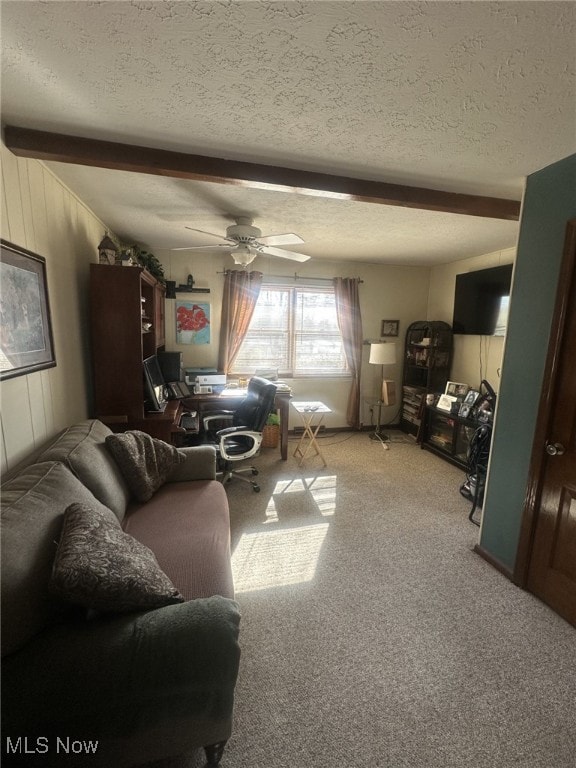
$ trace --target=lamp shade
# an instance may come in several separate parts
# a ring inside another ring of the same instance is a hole
[[[370,352],[369,363],[381,365],[396,364],[396,343],[384,342],[382,343],[372,343],[370,346]]]

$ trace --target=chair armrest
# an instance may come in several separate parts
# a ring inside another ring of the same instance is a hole
[[[175,464],[170,474],[167,479],[167,482],[185,482],[193,480],[211,480],[216,479],[216,451],[215,446],[209,445],[186,447],[179,449],[186,454],[186,461],[180,464]]]
[[[236,427],[229,430],[223,430],[218,433],[220,439],[219,446],[220,454],[224,459],[229,460],[236,461],[250,458],[257,453],[261,445],[263,437],[262,433],[249,430],[244,427]],[[252,445],[241,454],[236,453],[232,454],[228,454],[226,447],[226,441],[228,437],[234,440],[239,436],[244,436],[249,438],[253,441]]]
[[[176,742],[179,735],[178,723],[188,723],[193,732],[195,718],[225,723],[231,714],[240,653],[238,642],[240,616],[237,604],[232,600],[217,596],[168,606],[148,612],[70,622],[43,632],[18,652],[3,659],[2,705],[3,729],[6,734],[27,734],[32,737],[45,736],[76,735],[80,738],[99,740],[98,750],[89,765],[116,764],[107,751],[116,740],[132,735],[136,739],[150,729],[173,721]]]
[[[204,415],[202,419],[205,431],[207,430],[210,424],[215,421],[233,421],[234,413],[233,411],[221,411],[219,412],[210,412]]]
[[[252,433],[246,426],[238,425],[239,426],[226,427],[215,433],[218,438],[225,436],[235,434],[258,434],[256,433]]]

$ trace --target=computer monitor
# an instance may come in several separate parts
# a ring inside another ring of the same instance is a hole
[[[152,411],[163,412],[166,407],[168,400],[168,394],[166,386],[158,360],[157,356],[154,355],[147,358],[143,361],[144,382],[146,397],[145,410]]]

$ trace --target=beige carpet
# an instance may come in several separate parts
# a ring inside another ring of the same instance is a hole
[[[257,459],[261,494],[236,481],[227,486],[231,508],[236,588],[243,615],[241,630],[242,660],[237,690],[234,733],[222,762],[223,768],[405,768],[574,768],[576,751],[576,631],[531,595],[519,590],[472,551],[479,529],[467,520],[470,505],[458,492],[464,474],[397,433],[388,451],[364,434],[338,433],[321,441],[329,465],[323,470],[317,457],[299,468],[294,459],[282,463],[277,451],[267,450]],[[187,766],[204,764],[197,755]]]

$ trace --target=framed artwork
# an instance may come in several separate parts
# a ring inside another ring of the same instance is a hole
[[[176,299],[176,342],[179,344],[209,344],[211,340],[210,327],[210,321],[211,309],[209,303],[196,302]]]
[[[445,390],[445,394],[454,396],[463,399],[467,393],[469,389],[468,385],[463,383],[448,381]]]
[[[381,325],[381,337],[397,337],[399,334],[399,320],[382,320]]]
[[[442,394],[439,399],[436,405],[437,409],[443,410],[449,412],[451,411],[452,405],[453,403],[457,402],[457,397],[450,395],[446,394]]]
[[[47,286],[45,258],[5,241],[1,239],[0,270],[0,380],[27,374],[56,366],[52,333]]]
[[[476,403],[476,402],[480,395],[479,391],[473,390],[469,390],[463,402],[471,407]]]

